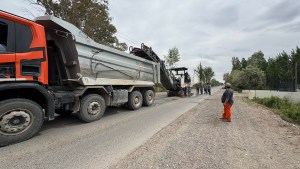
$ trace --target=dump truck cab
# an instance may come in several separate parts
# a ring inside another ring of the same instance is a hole
[[[47,90],[48,82],[48,66],[46,40],[44,29],[44,27],[24,18],[0,11],[0,94],[0,146],[17,142],[28,139],[38,132],[43,123],[44,119],[54,119],[54,110],[55,106],[53,95]]]
[[[0,64],[0,82],[21,81],[33,81],[40,84],[44,85],[48,85],[48,75],[47,52],[45,34],[43,26],[40,25],[26,19],[22,18],[12,15],[0,11],[0,53],[1,57]]]

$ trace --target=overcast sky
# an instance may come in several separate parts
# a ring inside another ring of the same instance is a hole
[[[260,50],[265,54],[265,58],[274,57],[283,50],[289,53],[297,46],[300,46],[300,1],[296,0],[211,0],[153,0],[149,1],[135,0],[109,0],[109,12],[118,31],[117,35],[120,41],[125,42],[130,46],[140,47],[140,43],[144,43],[152,48],[162,59],[167,53],[170,48],[177,47],[180,53],[180,61],[176,66],[184,66],[189,68],[191,76],[193,76],[193,71],[201,62],[203,66],[210,67],[214,70],[216,79],[222,81],[223,74],[231,71],[231,58],[234,56],[241,58],[248,58],[255,52]],[[23,9],[32,10],[34,15],[39,15],[25,0],[11,0],[0,4],[0,9],[32,19]]]

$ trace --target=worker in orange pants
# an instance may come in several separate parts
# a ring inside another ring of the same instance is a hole
[[[225,85],[225,89],[226,89],[223,94],[221,100],[223,104],[224,108],[224,112],[222,118],[219,118],[223,120],[228,120],[226,121],[231,122],[231,108],[233,104],[233,89],[232,91],[230,83],[226,83]]]
[[[228,103],[224,105],[224,111],[222,119],[225,119],[229,122],[231,122],[231,109],[232,105]]]

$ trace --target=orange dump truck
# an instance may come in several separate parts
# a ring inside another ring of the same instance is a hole
[[[142,106],[148,106],[152,105],[154,97],[154,83],[160,83],[160,63],[155,62],[102,45],[95,42],[72,24],[52,16],[45,16],[39,17],[32,21],[0,10],[0,146],[4,146],[26,140],[38,133],[45,120],[53,120],[57,114],[75,113],[83,122],[91,122],[100,119],[104,112],[107,106],[114,106],[124,104],[130,109],[134,110],[138,109]]]

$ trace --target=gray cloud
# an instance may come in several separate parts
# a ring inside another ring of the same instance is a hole
[[[236,6],[229,6],[221,9],[213,15],[212,22],[215,26],[229,26],[235,23],[239,19],[238,14],[238,10]]]
[[[243,29],[243,31],[249,32],[262,31],[270,31],[272,30],[283,31],[289,27],[285,27],[284,29],[277,29],[280,27],[284,27],[284,25],[286,25],[291,24],[294,28],[296,25],[292,22],[300,21],[300,12],[299,8],[300,4],[300,1],[286,0],[284,1],[279,1],[278,3],[274,2],[274,4],[271,4],[269,8],[266,9],[262,12],[257,15],[256,19],[255,24],[251,24]],[[296,32],[297,26],[296,29],[289,29]]]
[[[263,23],[265,24],[257,25],[252,26],[254,25],[252,25],[242,29],[242,31],[249,32],[253,32],[257,31],[266,30],[267,29],[267,25],[269,24]]]
[[[187,66],[190,70],[191,75],[193,71],[201,62],[203,66],[208,66],[212,67],[216,74],[215,78],[221,80],[224,73],[231,71],[231,59],[233,56],[241,58],[248,58],[255,52],[259,50],[263,51],[266,59],[269,57],[274,57],[283,50],[288,52],[299,45],[300,33],[300,11],[298,8],[300,5],[300,1],[290,0],[253,0],[249,1],[243,0],[238,1],[234,0],[213,0],[209,1],[203,0],[191,0],[187,1],[177,0],[170,1],[162,0],[143,1],[139,0],[109,0],[109,12],[119,33],[126,36],[129,41],[117,35],[120,41],[124,41],[130,46],[135,46],[139,47],[141,42],[151,47],[162,59],[167,53],[169,49],[175,46],[179,49],[181,55],[181,59],[177,66]],[[23,8],[35,10],[26,0],[15,0],[8,3],[2,3],[0,9],[24,16]]]
[[[285,0],[278,3],[273,6],[263,15],[262,14],[262,19],[264,19],[275,22],[287,22],[299,17],[300,13],[299,7],[300,5],[300,1],[289,0]]]
[[[247,48],[236,48],[232,49],[233,54],[234,53],[240,53],[247,52],[251,51]]]
[[[286,24],[277,28],[274,28],[274,30],[283,31],[287,33],[299,33],[300,31],[300,21],[297,22],[289,24]]]

